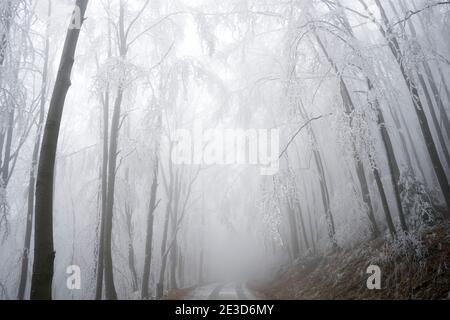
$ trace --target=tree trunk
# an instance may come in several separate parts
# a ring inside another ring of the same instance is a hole
[[[325,212],[325,216],[327,224],[328,235],[331,241],[332,246],[335,250],[338,246],[335,234],[335,226],[333,217],[331,211],[329,194],[322,158],[320,154],[317,150],[314,150],[313,153],[316,166],[318,170],[319,176],[320,182],[319,180],[320,185],[322,200]]]
[[[164,292],[164,283],[166,266],[167,260],[167,256],[165,253],[165,251],[167,243],[167,238],[169,225],[169,221],[170,213],[169,215],[170,208],[169,210],[170,203],[167,204],[168,209],[166,211],[165,223],[164,224],[163,239],[161,251],[162,253],[162,260],[160,273],[159,280],[157,284],[157,298],[159,299],[163,296]]]
[[[426,175],[423,169],[418,152],[416,147],[406,120],[402,112],[397,112],[397,109],[400,109],[398,104],[396,109],[389,104],[389,108],[397,129],[399,131],[400,137],[403,142],[403,149],[409,160],[406,160],[410,163],[410,167],[413,168],[411,159],[409,155],[407,146],[408,144],[404,135],[405,132],[411,146],[411,150],[417,165],[418,170],[419,170],[421,175],[426,183]],[[378,65],[380,70],[384,76],[384,79],[388,78],[385,70],[382,65]],[[388,87],[392,87],[393,83],[390,81],[384,84]]]
[[[51,0],[48,0],[48,17],[44,55],[44,62],[42,75],[42,79],[40,103],[40,110],[36,138],[33,150],[31,167],[30,169],[28,191],[27,213],[25,234],[24,247],[21,264],[21,273],[17,298],[19,300],[23,300],[24,298],[28,275],[29,253],[31,245],[32,225],[33,220],[36,177],[36,172],[38,161],[40,143],[41,143],[42,128],[45,120],[45,108],[47,93],[48,64],[49,58],[49,27],[51,16]]]
[[[379,103],[378,97],[375,94],[375,98],[372,102],[368,95],[368,103],[377,111],[377,125],[383,144],[388,162],[389,174],[394,191],[394,195],[396,203],[402,230],[407,231],[407,226],[401,201],[400,175],[401,175],[397,160],[394,151],[390,135],[385,125],[384,115]],[[385,214],[386,219],[391,235],[395,236],[395,230],[387,200],[384,187],[381,180],[379,169],[375,166],[372,170],[376,181]],[[350,36],[356,40],[353,30],[343,9],[342,19],[344,26]],[[374,86],[372,81],[363,68],[360,68],[367,83],[369,93],[374,91]],[[337,5],[341,6],[339,0]],[[348,91],[345,92],[349,95]]]
[[[386,31],[380,25],[379,27],[380,31],[388,43],[389,47],[399,66],[402,75],[410,92],[411,97],[419,122],[428,152],[437,178],[446,204],[446,210],[444,214],[446,218],[450,218],[450,187],[449,182],[446,176],[444,168],[441,162],[437,148],[433,138],[418,90],[417,86],[408,74],[403,63],[403,58],[398,40],[390,31]],[[374,0],[380,12],[382,18],[385,25],[389,27],[389,21],[384,9],[379,0]],[[368,12],[371,12],[363,0],[359,0]]]
[[[185,259],[180,250],[179,252],[178,259],[179,263],[178,270],[178,274],[179,284],[181,288],[183,288],[185,284],[184,275],[184,269]]]
[[[325,218],[327,223],[327,227],[328,235],[332,246],[335,250],[338,246],[337,241],[335,235],[335,227],[333,215],[331,211],[330,203],[330,199],[328,187],[322,157],[318,149],[318,143],[313,129],[309,125],[308,132],[313,142],[316,146],[316,148],[313,148],[313,155],[318,172],[319,176],[319,181],[321,193],[322,201],[325,213]],[[299,106],[299,111],[303,118],[307,119],[308,116],[302,102]]]
[[[2,172],[1,177],[4,185],[2,186],[6,187],[7,184],[9,179],[9,164],[11,159],[11,155],[12,139],[14,131],[15,110],[14,106],[8,113],[8,127],[6,131],[6,142],[4,152],[4,158],[3,165],[1,169]]]
[[[363,164],[359,158],[355,158],[355,164],[357,176],[360,184],[362,196],[363,200],[366,205],[368,210],[367,214],[371,224],[372,233],[374,238],[378,237],[380,233],[379,229],[377,225],[372,204],[372,202]],[[339,78],[341,94],[346,113],[351,114],[355,109],[355,108],[348,89],[341,75],[337,66],[329,54],[321,40],[319,36],[315,33],[315,37],[322,51]],[[353,149],[356,149],[353,143]],[[385,191],[381,190],[380,189],[380,193]]]
[[[381,179],[379,173],[377,169],[376,168],[373,172],[377,186],[380,191],[380,196],[386,219],[391,236],[395,237],[396,236],[396,232],[392,217],[390,214],[389,207],[387,199]]]
[[[103,105],[103,150],[101,190],[101,206],[100,229],[98,252],[97,265],[96,285],[95,300],[102,300],[103,281],[104,265],[104,252],[105,224],[106,218],[107,196],[108,160],[109,156],[108,152],[109,118],[109,90],[107,90],[105,94]]]
[[[181,194],[181,187],[182,179],[180,176],[178,185],[175,190],[176,190],[173,201],[174,203],[172,215],[171,219],[172,223],[171,234],[172,239],[169,245],[171,263],[170,268],[170,289],[178,289],[176,270],[178,262],[178,246],[177,242],[178,224],[178,219],[179,205]]]
[[[313,219],[312,216],[311,209],[308,204],[308,224],[308,225],[310,232],[311,248],[313,253],[316,253],[316,243],[314,235]]]
[[[1,177],[2,160],[3,156],[3,150],[5,139],[5,133],[3,128],[0,128],[1,132],[0,130],[0,179]],[[3,184],[1,180],[0,182],[1,184],[0,186],[1,188]]]
[[[102,155],[101,202],[100,232],[98,247],[97,268],[96,283],[95,300],[102,300],[104,269],[104,252],[105,224],[106,218],[107,196],[108,170],[109,148],[109,119],[110,97],[110,86],[108,82],[102,101],[103,109],[103,146]],[[108,22],[108,59],[112,58],[111,29],[111,24]],[[111,8],[108,2],[108,10]]]
[[[56,151],[62,114],[67,93],[71,84],[70,79],[72,69],[74,62],[74,57],[80,32],[79,29],[74,28],[68,30],[53,93],[50,104],[42,142],[38,169],[36,189],[35,220],[35,248],[31,292],[31,299],[52,299],[52,283],[55,254],[53,244],[53,187]],[[83,22],[88,0],[77,0],[76,5],[79,9],[81,23]]]
[[[200,254],[198,270],[198,281],[200,285],[204,283],[205,279],[204,274],[204,266],[203,268],[204,262],[204,251],[201,247],[200,252]]]
[[[112,239],[113,217],[114,209],[115,181],[116,176],[119,135],[120,130],[121,108],[124,91],[123,83],[119,83],[112,116],[111,125],[108,166],[107,189],[107,197],[105,221],[104,242],[104,269],[105,295],[107,300],[117,300],[117,295],[114,282],[114,275],[112,259]],[[118,36],[118,43],[120,56],[122,59],[126,59],[127,53],[127,46],[126,41],[124,20],[125,10],[125,3],[121,0],[120,2]]]
[[[297,224],[295,215],[295,211],[293,207],[291,199],[287,199],[286,203],[287,207],[288,221],[290,230],[291,242],[290,240],[292,250],[292,254],[293,260],[295,260],[300,257],[300,251],[298,234],[297,229]]]
[[[126,223],[129,240],[128,247],[128,263],[130,271],[132,278],[132,288],[133,292],[139,291],[138,290],[138,281],[136,269],[135,264],[135,256],[133,242],[133,235],[132,214],[132,210],[129,204],[127,203],[126,202],[125,207]]]
[[[310,246],[307,235],[306,230],[305,224],[301,207],[299,203],[298,202],[296,206],[298,210],[299,220],[299,222],[301,229],[303,237],[304,242],[305,244],[306,250],[310,250]]]
[[[431,67],[427,60],[424,59],[422,63],[429,85],[440,113],[440,119],[444,127],[447,138],[450,142],[450,122],[443,103],[438,86],[436,85],[436,81],[433,74]],[[411,19],[407,19],[407,23],[410,30],[413,38],[417,39],[417,32],[415,27]],[[399,1],[401,9],[406,12],[408,11],[403,1]],[[392,8],[398,17],[398,14],[395,7],[391,0],[390,2]],[[439,125],[436,129],[442,131],[442,129]],[[444,86],[448,93],[448,89],[446,86],[444,81]],[[450,165],[450,162],[447,163]]]
[[[414,170],[413,162],[410,153],[408,149],[408,144],[404,134],[402,125],[399,120],[398,116],[389,103],[388,106],[389,112],[392,117],[394,121],[395,127],[399,135],[402,149],[404,155],[406,159],[407,165],[409,170]],[[425,178],[424,174],[422,178]]]
[[[170,168],[169,173],[170,178],[168,187],[166,188],[168,195],[168,200],[166,208],[166,212],[163,232],[163,236],[161,249],[161,253],[162,259],[159,280],[157,284],[157,290],[156,294],[158,299],[162,297],[164,293],[164,283],[167,260],[166,248],[167,246],[169,223],[170,217],[173,210],[172,205],[174,193],[176,192],[176,187],[178,184],[178,174],[176,175],[175,182],[173,180],[173,174],[171,164],[169,164]]]
[[[111,125],[111,134],[109,150],[108,181],[105,225],[104,236],[104,257],[105,295],[107,300],[117,300],[117,294],[115,289],[114,280],[112,258],[112,236],[113,220],[114,204],[115,182],[118,144],[121,108],[121,105],[123,97],[123,89],[119,87],[118,93],[115,101],[113,115]]]
[[[400,222],[403,232],[408,230],[402,206],[401,198],[400,181],[400,172],[395,156],[391,140],[386,128],[383,115],[380,109],[378,109],[378,127],[380,128],[383,142],[386,150],[388,160],[389,174],[394,190],[394,195],[396,202],[399,215]],[[386,219],[391,235],[395,236],[395,229],[389,209],[383,185],[381,181],[378,169],[374,168],[374,173],[378,188],[381,192],[380,193],[385,213]]]
[[[12,2],[13,1],[9,0],[7,2],[5,14],[4,13],[5,20],[4,24],[5,26],[5,30],[1,37],[0,42],[0,66],[3,66],[6,54],[6,52],[8,45],[8,41],[9,33],[11,25],[12,15],[13,13]]]
[[[388,161],[389,174],[394,191],[394,195],[398,210],[400,223],[403,231],[407,231],[408,229],[402,205],[400,179],[401,174],[395,154],[391,139],[386,127],[384,116],[379,104],[377,98],[374,103],[376,112],[377,110],[377,126],[380,132]],[[382,201],[385,212],[386,219],[390,232],[393,237],[396,234],[389,208],[383,185],[377,168],[374,168],[373,170]],[[369,78],[367,78],[368,87],[369,91],[373,90],[373,85]]]
[[[159,157],[156,155],[153,173],[153,181],[151,186],[150,199],[149,210],[147,219],[146,240],[144,256],[144,266],[142,282],[142,290],[141,299],[149,299],[149,280],[151,263],[152,253],[153,234],[154,214],[157,204],[156,200],[157,194],[158,185],[159,163]]]
[[[434,104],[430,93],[428,89],[427,84],[424,77],[418,69],[417,71],[417,76],[423,92],[427,102],[428,107],[436,133],[439,142],[441,146],[442,152],[448,167],[450,163],[450,153],[442,131],[440,127],[439,120],[437,116]]]

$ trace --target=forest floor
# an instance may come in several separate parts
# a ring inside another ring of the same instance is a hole
[[[428,228],[417,236],[404,235],[395,240],[387,241],[380,239],[374,240],[364,245],[349,249],[342,249],[320,257],[309,257],[301,259],[291,265],[283,267],[273,279],[264,283],[253,283],[248,286],[262,299],[281,299],[285,300],[310,299],[398,299],[402,300],[411,299],[419,300],[424,299],[450,299],[450,225],[442,224],[438,227]],[[381,270],[381,290],[368,290],[367,285],[367,280],[371,275],[366,273],[368,265],[378,265]]]
[[[246,285],[241,283],[212,283],[214,284],[205,285],[187,289],[174,290],[168,293],[163,299],[166,300],[238,300],[242,301],[247,300],[257,300],[258,298],[252,291],[248,289]]]
[[[196,288],[194,288],[190,287],[192,288],[187,288],[169,291],[163,298],[162,296],[162,300],[182,300],[184,299],[191,294],[191,292]]]

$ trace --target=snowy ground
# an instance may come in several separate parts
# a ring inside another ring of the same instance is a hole
[[[218,283],[196,288],[191,291],[183,300],[256,300],[257,298],[247,287],[245,284],[237,283]]]

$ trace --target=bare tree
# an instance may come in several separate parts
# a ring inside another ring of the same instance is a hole
[[[420,126],[425,143],[437,178],[447,207],[444,213],[448,219],[450,208],[450,185],[443,166],[439,156],[438,150],[434,141],[431,131],[418,88],[414,80],[412,79],[404,65],[404,60],[398,39],[392,32],[388,17],[383,6],[379,0],[374,0],[377,6],[381,15],[384,26],[377,22],[364,0],[359,0],[359,1],[370,15],[371,19],[378,27],[380,32],[386,40],[392,53],[398,64],[402,75],[408,88]]]
[[[153,233],[154,215],[156,209],[158,205],[157,198],[158,181],[159,167],[159,158],[156,154],[154,161],[153,178],[150,193],[150,200],[147,219],[146,236],[145,246],[144,261],[144,267],[142,281],[142,290],[141,299],[149,299],[149,280],[151,263],[152,255]]]
[[[32,226],[34,209],[36,174],[36,170],[38,163],[39,150],[44,122],[45,116],[45,109],[47,98],[49,51],[49,30],[52,8],[51,0],[48,0],[47,28],[44,53],[44,62],[42,74],[42,78],[40,104],[39,119],[37,125],[37,130],[33,152],[29,178],[28,191],[28,197],[25,236],[20,279],[19,288],[17,298],[22,301],[24,298],[28,275],[29,256],[31,244]]]
[[[79,28],[70,27],[68,30],[63,50],[53,93],[50,104],[42,140],[37,177],[36,190],[35,219],[35,246],[33,270],[31,289],[31,299],[52,299],[52,284],[55,253],[53,243],[53,186],[55,161],[57,145],[62,114],[67,93],[71,84],[70,79],[72,69],[75,59],[75,54],[80,32]],[[88,0],[77,0],[76,5],[75,14],[79,14],[80,27],[83,22],[88,2]]]

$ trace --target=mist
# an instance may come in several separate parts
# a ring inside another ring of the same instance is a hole
[[[443,227],[448,236],[450,159],[450,2],[433,0],[254,0],[173,0],[55,1],[0,0],[0,299],[162,299],[181,289],[191,288],[190,298],[203,299],[203,292],[237,285],[236,298],[254,298],[282,274],[295,275],[300,265],[328,257],[336,257],[314,266],[338,265],[341,257],[364,251],[363,269],[348,269],[348,273],[365,274],[367,265],[389,263],[402,256],[419,269],[426,235]],[[298,293],[283,298],[303,298]]]

